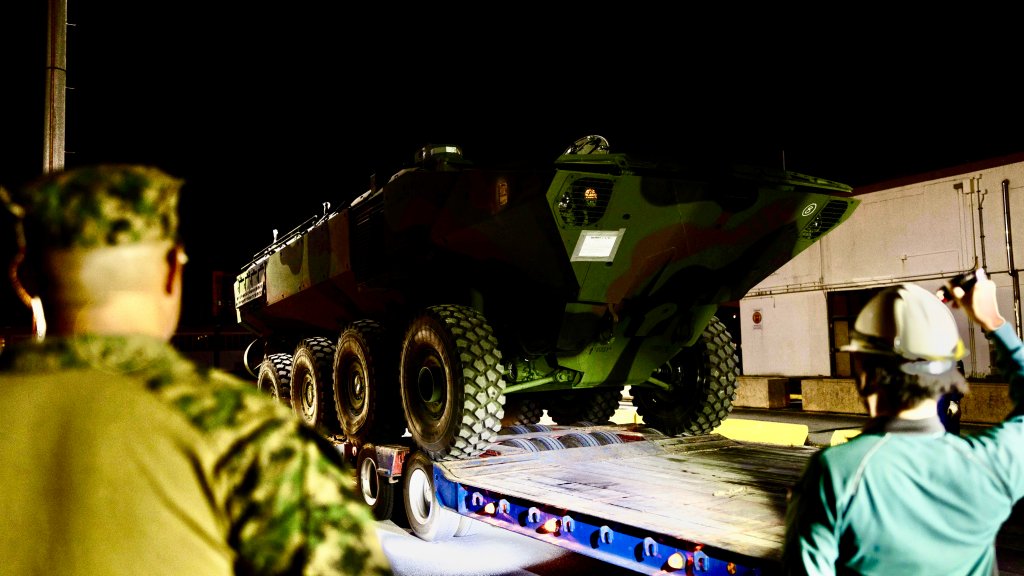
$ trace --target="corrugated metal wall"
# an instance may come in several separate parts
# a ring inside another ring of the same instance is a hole
[[[929,290],[937,290],[948,277],[982,264],[999,287],[1000,306],[1006,319],[1019,325],[1017,273],[1007,267],[1013,246],[1024,248],[1024,160],[975,171],[953,174],[863,194],[861,205],[848,221],[751,290],[740,303],[740,319],[743,373],[749,375],[803,377],[832,375],[835,337],[827,305],[830,294],[843,291],[873,289],[905,281],[917,282]],[[991,372],[987,342],[977,327],[969,326],[964,314],[954,312],[971,355],[964,362],[969,375],[982,378]]]

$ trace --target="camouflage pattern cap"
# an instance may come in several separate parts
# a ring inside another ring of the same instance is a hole
[[[178,197],[183,181],[153,167],[124,164],[103,164],[50,173],[29,184],[23,191],[21,203],[25,209],[25,221],[35,238],[47,245],[62,248],[85,248],[177,239],[178,227]]]

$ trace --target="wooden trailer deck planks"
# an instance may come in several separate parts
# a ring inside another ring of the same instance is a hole
[[[776,561],[781,558],[787,490],[798,480],[809,458],[818,448],[806,446],[783,446],[733,441],[713,433],[705,436],[670,438],[644,435],[643,439],[616,444],[534,452],[513,452],[467,460],[440,463],[447,478],[463,485],[529,501],[572,514],[590,516],[646,532],[657,533],[743,555]]]

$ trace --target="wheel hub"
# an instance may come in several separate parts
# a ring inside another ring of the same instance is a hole
[[[433,495],[431,487],[431,482],[424,470],[417,468],[411,474],[407,480],[409,483],[409,502],[410,510],[418,524],[425,524],[429,519],[432,510],[433,502]]]
[[[363,460],[359,473],[361,481],[363,499],[368,505],[373,506],[376,502],[379,490],[377,470],[376,464],[371,457]]]

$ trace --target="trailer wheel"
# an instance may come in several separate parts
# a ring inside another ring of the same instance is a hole
[[[544,409],[538,401],[536,394],[526,393],[519,393],[506,395],[502,425],[508,427],[519,425],[530,425],[539,423],[543,416]]]
[[[711,432],[730,414],[735,397],[739,365],[736,347],[724,324],[717,317],[713,318],[695,345],[681,351],[652,375],[658,379],[671,384],[671,389],[632,387],[633,402],[646,425],[670,436],[707,434]]]
[[[622,396],[622,388],[597,387],[589,389],[553,392],[548,397],[547,409],[549,417],[559,425],[569,425],[580,422],[591,422],[599,424],[604,424],[608,423],[619,407]]]
[[[398,388],[396,362],[389,357],[390,347],[383,338],[383,331],[378,323],[368,320],[360,320],[343,330],[338,340],[333,363],[333,380],[335,405],[342,431],[348,439],[360,444],[369,441],[391,442],[401,437],[405,429],[405,422],[400,410],[400,397]]]
[[[264,358],[260,365],[257,380],[257,388],[261,391],[285,405],[290,405],[290,385],[292,377],[292,355],[285,353],[274,353]]]
[[[434,479],[434,465],[427,453],[416,450],[405,462],[403,473],[403,501],[410,528],[421,539],[430,542],[452,539],[460,529],[461,515],[442,506],[437,500]]]
[[[471,308],[453,305],[442,305],[429,308],[412,322],[403,341],[400,363],[400,384],[402,403],[409,432],[416,444],[435,460],[473,457],[483,452],[494,439],[501,426],[504,399],[503,392],[505,384],[496,337],[482,315]]]
[[[372,444],[366,444],[358,452],[356,463],[356,475],[357,489],[377,520],[390,520],[394,511],[395,489],[396,485],[381,477],[378,473],[377,463],[375,458],[376,450]]]
[[[291,401],[293,409],[305,423],[324,435],[333,435],[340,432],[334,404],[332,378],[333,370],[334,344],[330,339],[322,337],[313,337],[302,340],[296,348],[292,362],[292,390]]]

